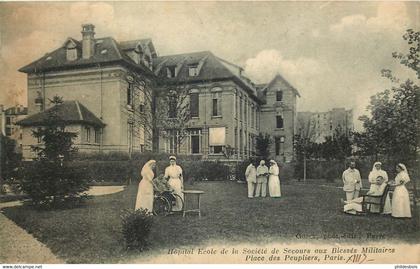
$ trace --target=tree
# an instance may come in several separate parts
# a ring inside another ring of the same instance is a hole
[[[24,168],[20,178],[20,184],[21,188],[31,199],[33,204],[49,208],[50,207],[75,205],[69,201],[78,203],[88,196],[84,192],[89,189],[88,180],[83,172],[73,169],[69,163],[73,153],[77,150],[73,145],[73,140],[78,134],[65,131],[65,122],[59,117],[58,112],[59,107],[62,103],[62,99],[56,96],[51,100],[53,107],[48,112],[47,118],[44,123],[44,126],[33,132],[33,136],[37,138],[41,141],[41,146],[32,146],[32,150],[39,156],[36,160]]]
[[[420,89],[418,85],[408,78],[401,84],[399,79],[393,76],[391,70],[384,69],[381,74],[392,81],[396,85],[391,88],[372,96],[368,108],[371,112],[371,117],[363,116],[359,118],[363,123],[364,129],[364,133],[356,136],[358,145],[363,153],[372,153],[376,155],[381,154],[408,161],[416,159],[419,149],[418,145],[419,137],[419,108]],[[401,64],[415,71],[418,77],[420,76],[419,63],[419,33],[409,29],[403,37],[408,42],[409,48],[406,54],[394,52],[393,57],[399,60]]]
[[[156,120],[157,133],[156,135],[160,135],[166,139],[170,139],[170,144],[172,142],[175,153],[177,153],[185,138],[189,135],[188,124],[191,118],[190,107],[190,94],[189,89],[184,83],[171,83],[156,91],[154,111],[154,116]]]
[[[325,137],[325,141],[317,146],[321,151],[321,156],[327,160],[333,159],[344,161],[348,157],[352,155],[352,141],[348,134],[344,132],[340,126],[334,130],[334,135]]]
[[[134,150],[139,148],[141,143],[144,143],[145,150],[152,148],[151,142],[156,128],[156,120],[153,114],[154,98],[152,89],[152,82],[146,78],[141,76],[136,72],[128,70],[124,74],[124,78],[127,85],[127,101],[123,104],[122,111],[126,113],[127,115],[129,127],[129,153],[130,159]]]
[[[56,96],[50,101],[54,106],[47,112],[48,116],[44,122],[45,128],[41,128],[32,131],[32,135],[36,138],[42,141],[41,145],[31,146],[32,150],[37,153],[39,161],[40,160],[55,162],[61,162],[70,159],[72,154],[78,150],[73,145],[73,141],[78,135],[74,133],[65,131],[65,123],[58,114],[58,106],[64,102],[61,97]]]
[[[299,121],[300,126],[298,126],[298,134],[295,135],[294,140],[294,149],[296,157],[298,163],[295,168],[295,171],[298,175],[300,171],[303,167],[303,178],[306,182],[307,172],[307,159],[313,155],[314,151],[318,146],[313,142],[315,135],[314,125],[312,124],[310,119],[306,119],[308,120],[303,120]]]
[[[268,158],[270,154],[269,149],[272,142],[271,136],[269,134],[265,134],[259,133],[259,134],[256,138],[256,153],[258,157],[264,159],[268,159]]]
[[[363,123],[365,131],[358,138],[363,152],[371,152],[373,148],[376,155],[381,154],[403,162],[413,163],[418,158],[420,137],[418,130],[420,129],[419,120],[419,111],[420,89],[418,83],[407,78],[402,84],[399,78],[395,77],[390,69],[383,69],[382,76],[391,80],[395,86],[371,97],[370,105],[367,107],[371,112],[371,117],[363,116],[359,118]],[[407,41],[408,47],[408,52],[395,52],[391,55],[403,65],[407,67],[416,73],[417,78],[420,78],[419,56],[420,52],[420,32],[416,32],[409,28],[403,36],[403,39]],[[416,207],[416,198],[417,194],[415,178],[412,177],[414,192],[414,204]],[[418,216],[415,216],[416,222],[418,225]]]

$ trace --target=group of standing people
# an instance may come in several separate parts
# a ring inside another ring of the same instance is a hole
[[[397,174],[394,181],[389,181],[387,172],[382,169],[382,162],[375,162],[371,171],[368,177],[370,188],[366,195],[382,196],[387,186],[388,185],[395,188],[392,195],[392,203],[388,192],[382,212],[380,212],[380,205],[369,205],[371,212],[390,214],[394,217],[399,218],[411,218],[411,212],[409,194],[405,185],[411,180],[405,165],[400,162],[396,167]],[[359,193],[362,188],[362,179],[354,161],[351,161],[348,169],[344,171],[342,177],[344,186],[343,189],[346,194],[346,201],[344,201],[344,210],[346,213],[355,214],[362,211],[362,207],[363,197],[359,197]]]
[[[179,200],[183,198],[183,172],[181,167],[176,164],[176,156],[170,156],[169,159],[170,165],[166,167],[164,175],[162,180],[166,182],[154,182],[154,176],[155,174],[153,170],[156,168],[156,160],[149,160],[143,167],[141,171],[141,176],[142,178],[139,185],[135,207],[135,210],[140,209],[146,209],[149,213],[153,213],[154,187],[157,184],[164,185],[168,186],[168,191],[172,191],[173,193],[178,195],[176,199],[175,204],[172,209],[172,211],[182,211],[182,201]]]
[[[281,192],[279,174],[279,168],[277,164],[274,160],[270,160],[269,167],[266,166],[264,160],[261,160],[259,165],[260,166],[256,167],[256,161],[253,159],[246,169],[245,174],[246,179],[248,186],[248,198],[261,197],[266,197],[267,193],[267,182],[268,184],[268,189],[270,197],[281,197]]]

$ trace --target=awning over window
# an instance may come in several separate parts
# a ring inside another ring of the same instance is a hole
[[[209,128],[209,145],[212,146],[221,146],[225,145],[226,132],[225,127],[219,127],[215,128]]]

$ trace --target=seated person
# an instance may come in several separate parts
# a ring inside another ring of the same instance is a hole
[[[159,193],[170,201],[172,201],[174,198],[172,194],[173,190],[169,184],[168,185],[168,181],[163,175],[159,175],[159,176],[153,179],[152,184],[153,182],[153,187],[155,192]]]
[[[342,201],[344,204],[344,212],[350,214],[356,214],[362,212],[363,212],[362,207],[363,197],[359,197],[349,201]],[[372,189],[368,191],[366,195],[382,195],[384,191],[387,184],[383,177],[379,176],[377,179],[378,183],[378,188]],[[390,203],[389,196],[387,196],[385,202],[384,210],[384,214],[389,214],[390,212]],[[371,208],[371,212],[379,212],[379,207],[377,208]],[[374,206],[376,205],[371,205]]]

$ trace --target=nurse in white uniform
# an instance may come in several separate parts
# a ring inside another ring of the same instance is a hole
[[[165,170],[165,172],[164,177],[168,179],[168,183],[174,191],[174,193],[178,195],[184,200],[184,196],[182,192],[183,190],[183,173],[182,168],[178,165],[176,163],[176,157],[174,156],[170,156],[169,161],[170,159],[170,164]],[[177,196],[177,200],[175,206],[171,209],[174,211],[181,211],[182,209],[182,202]]]

